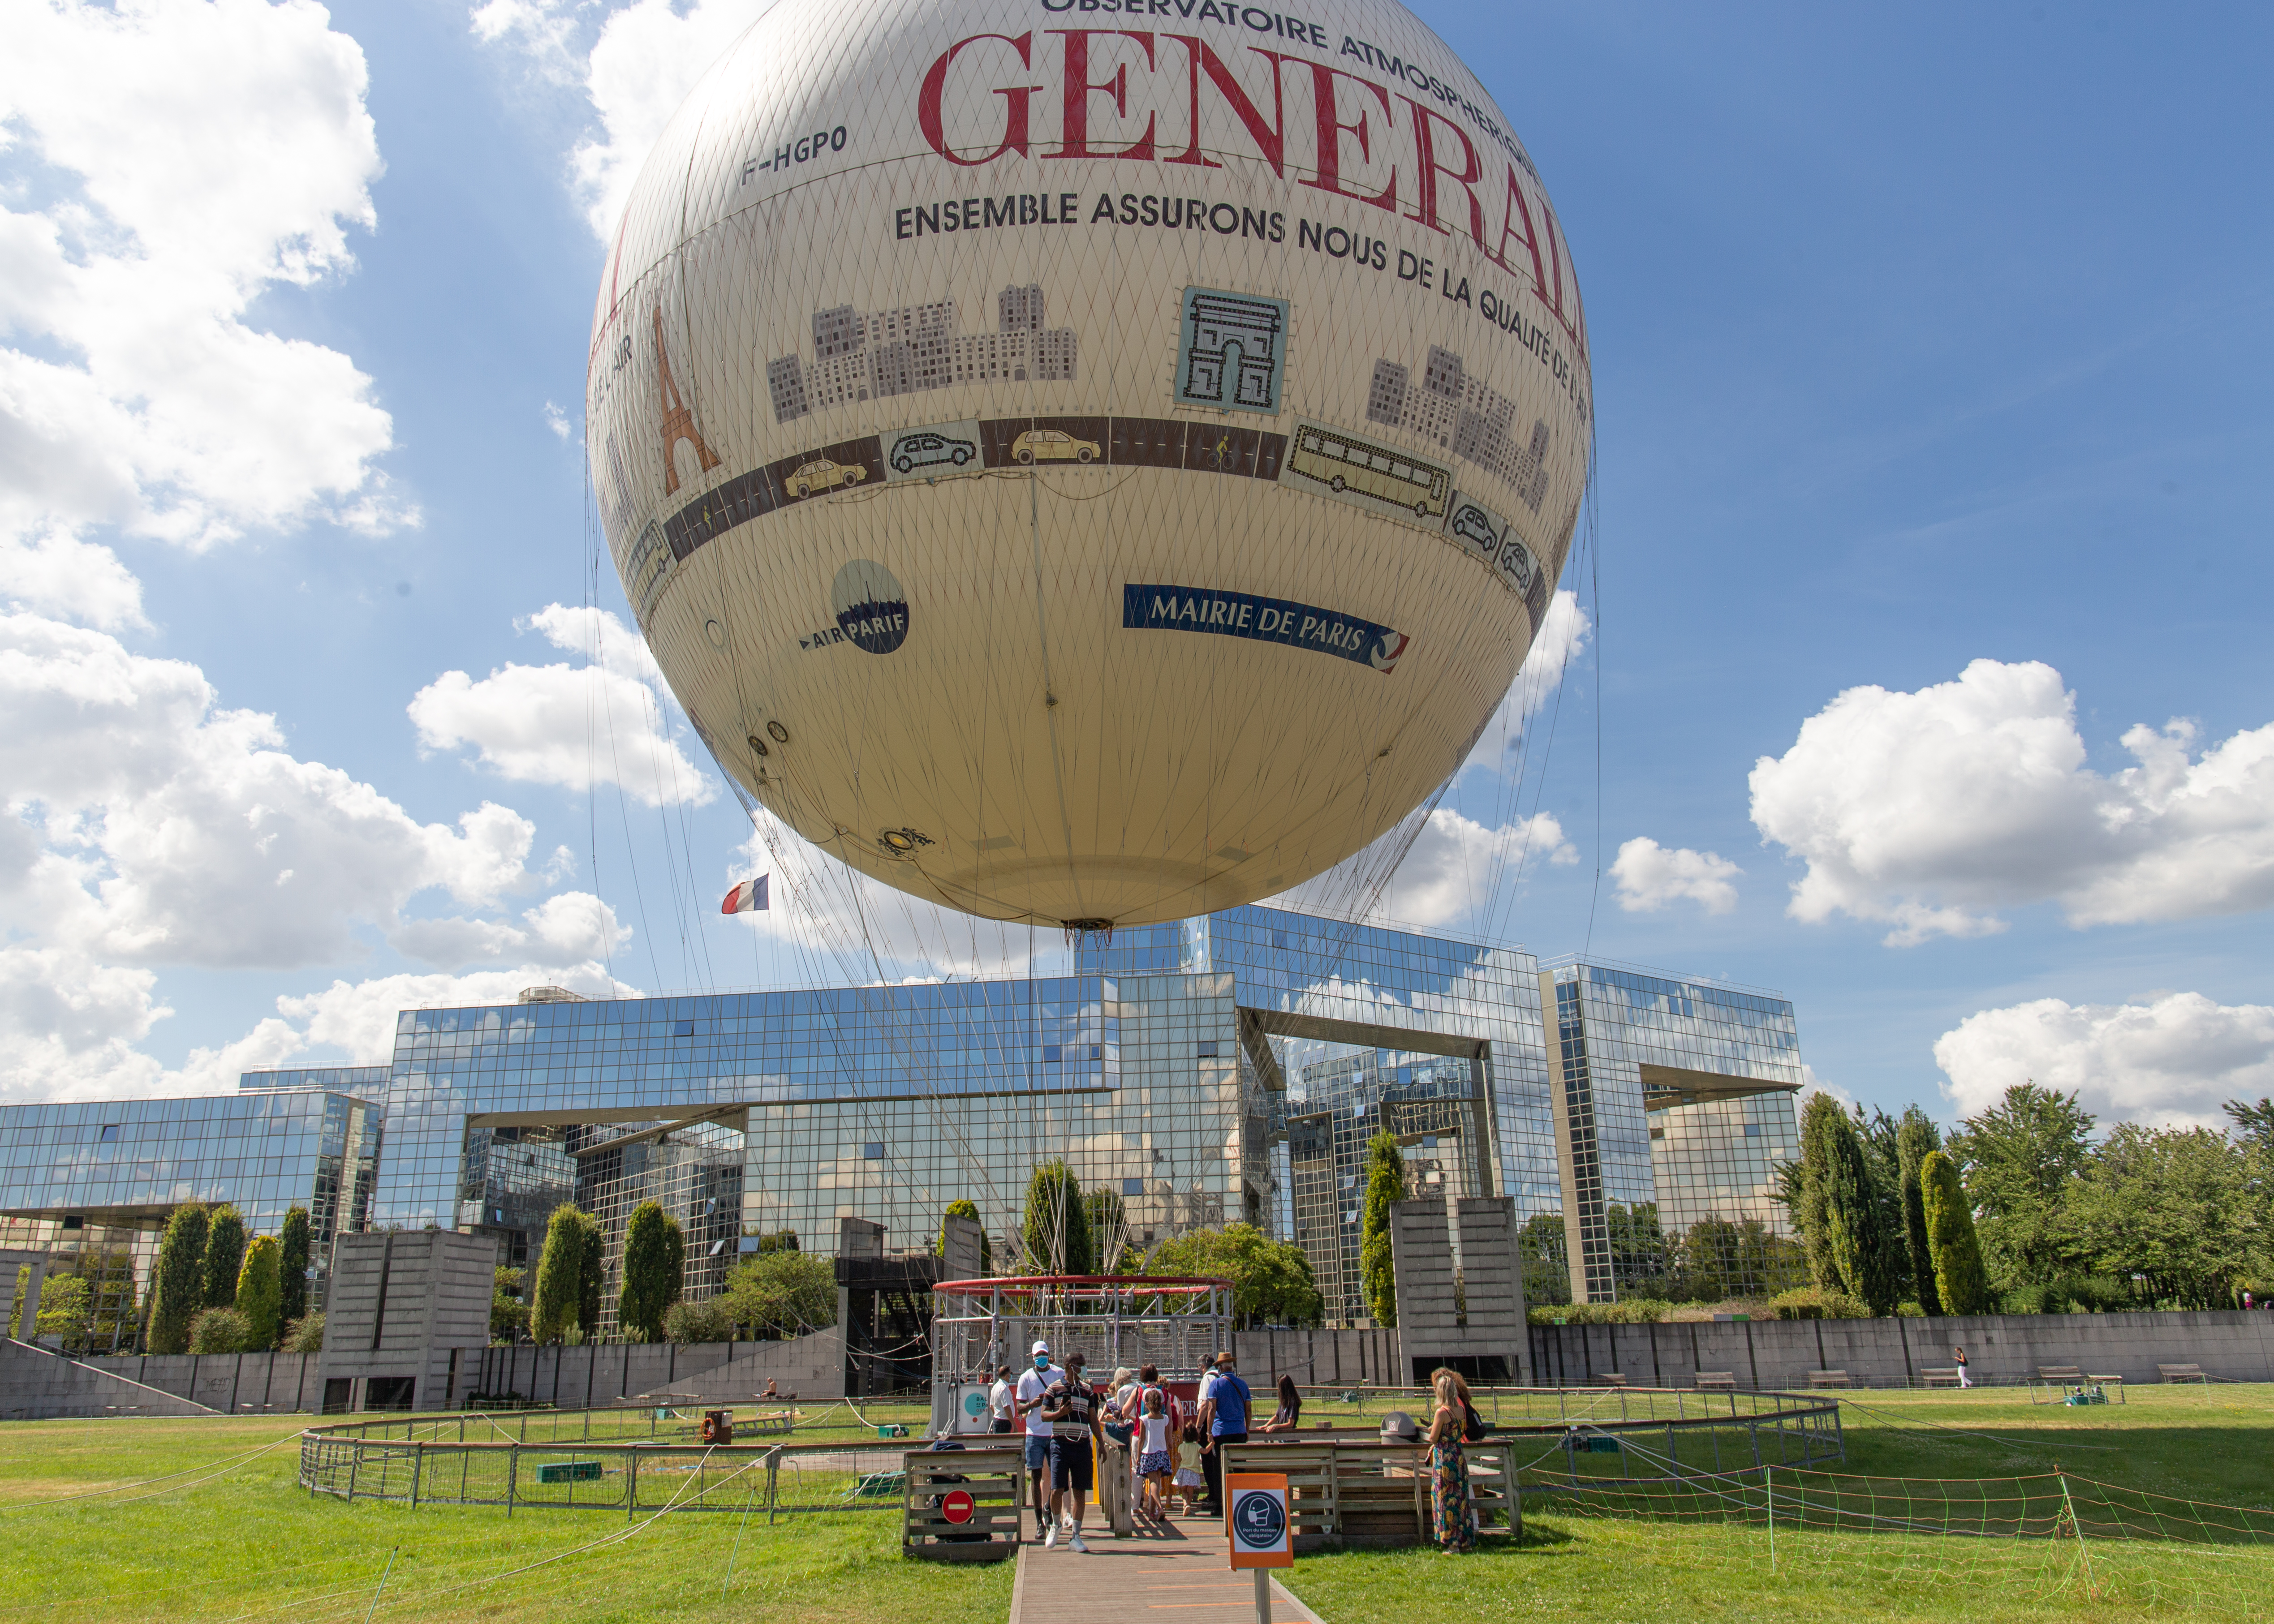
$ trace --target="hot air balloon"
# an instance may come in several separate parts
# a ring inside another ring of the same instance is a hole
[[[1412,13],[1384,0],[1340,0],[1291,15],[1201,0],[783,0],[725,52],[674,117],[631,191],[601,276],[589,360],[587,440],[606,537],[643,633],[707,748],[754,801],[848,864],[909,893],[981,916],[1093,928],[1182,917],[1287,891],[1394,830],[1463,763],[1536,635],[1566,556],[1591,462],[1592,401],[1586,335],[1570,245],[1529,156],[1482,86]]]

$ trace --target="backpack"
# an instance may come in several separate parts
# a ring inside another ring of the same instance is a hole
[[[1480,1441],[1487,1436],[1489,1428],[1465,1397],[1462,1401],[1464,1414],[1463,1440],[1466,1442]]]

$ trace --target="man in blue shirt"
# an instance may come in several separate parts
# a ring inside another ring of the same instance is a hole
[[[1207,1382],[1201,1409],[1200,1429],[1203,1434],[1202,1456],[1208,1500],[1202,1514],[1212,1516],[1222,1515],[1223,1445],[1246,1442],[1251,1390],[1237,1372],[1235,1355],[1229,1349],[1216,1355],[1212,1380]]]

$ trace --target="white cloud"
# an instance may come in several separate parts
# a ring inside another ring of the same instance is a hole
[[[2255,1099],[2274,1092],[2274,1007],[2257,1004],[2224,1006],[2197,993],[2180,992],[2143,1002],[2112,1005],[2075,1005],[2051,997],[1974,1014],[1936,1041],[1934,1057],[1951,1080],[1943,1089],[1961,1116],[1975,1114],[1996,1102],[2008,1087],[2028,1081],[2063,1093],[2078,1092],[2082,1104],[2107,1123],[2127,1119],[2154,1125],[2229,1127],[2220,1103],[2229,1098]]]
[[[673,114],[721,51],[768,9],[772,0],[643,0],[608,13],[595,35],[589,31],[590,7],[575,0],[484,0],[469,13],[473,30],[484,41],[508,41],[523,52],[543,79],[580,87],[602,132],[578,144],[569,162],[573,184],[596,237],[610,240],[636,174]]]
[[[397,974],[350,982],[341,979],[318,993],[279,997],[278,1008],[288,1021],[300,1023],[305,1044],[328,1046],[345,1052],[349,1064],[380,1064],[391,1057],[398,1013],[403,1010],[511,1003],[522,989],[554,984],[591,997],[637,996],[638,989],[614,979],[599,964],[536,965],[461,974]]]
[[[1737,899],[1733,880],[1743,872],[1736,864],[1713,853],[1686,848],[1665,848],[1648,837],[1638,837],[1623,844],[1609,871],[1617,884],[1619,906],[1629,912],[1654,912],[1680,898],[1696,901],[1707,914],[1726,914],[1735,908]]]
[[[570,439],[574,432],[574,426],[559,407],[549,400],[544,403],[543,410],[546,426],[560,439],[565,441]]]
[[[381,171],[360,48],[308,0],[124,0],[113,8],[75,0],[11,0],[0,8],[0,164],[11,197],[41,203],[0,213],[0,537],[41,535],[47,539],[0,559],[8,593],[25,605],[80,613],[101,625],[129,623],[138,612],[108,555],[76,601],[56,586],[55,532],[100,523],[200,547],[253,526],[283,526],[324,514],[366,530],[403,521],[376,477],[373,461],[391,446],[391,420],[373,400],[371,381],[341,352],[250,326],[247,312],[273,286],[307,286],[350,266],[347,230],[375,222],[368,187]]]
[[[1481,732],[1462,770],[1513,768],[1529,721],[1553,699],[1571,661],[1582,651],[1592,623],[1570,590],[1558,590],[1554,596],[1541,626],[1513,682]]]
[[[1979,936],[2005,929],[1997,910],[2057,899],[2073,926],[2186,918],[2260,909],[2274,903],[2274,726],[2240,733],[2196,757],[2193,724],[2132,726],[2120,740],[2137,764],[2107,776],[2092,771],[2058,672],[2042,663],[1972,662],[1956,680],[1906,694],[1868,686],[1845,691],[1804,724],[1784,757],[1760,757],[1751,776],[1753,819],[1766,840],[1781,844],[1809,865],[1788,905],[1793,917],[1818,921],[1837,913],[1893,924],[1890,944],[1912,944],[1936,935]]]
[[[1435,927],[1486,918],[1495,901],[1540,861],[1565,867],[1580,861],[1554,814],[1544,812],[1500,826],[1485,824],[1450,808],[1439,806],[1413,817],[1314,878],[1265,900],[1266,904],[1330,917],[1366,915],[1417,926]]]
[[[389,944],[408,956],[427,963],[453,968],[474,963],[519,960],[528,966],[564,966],[606,959],[631,936],[607,904],[588,892],[570,891],[556,894],[523,914],[521,923],[460,917],[417,920],[391,932]]]
[[[439,889],[463,906],[487,907],[536,883],[527,867],[535,826],[508,808],[486,803],[449,824],[418,823],[391,800],[339,770],[291,756],[273,716],[216,708],[212,688],[195,665],[133,655],[108,635],[22,614],[0,619],[0,776],[11,831],[0,846],[0,889],[10,929],[40,944],[88,951],[106,962],[279,967],[337,961],[360,951],[355,924],[395,929],[411,897]]]
[[[10,608],[56,616],[107,629],[147,626],[139,583],[108,547],[86,542],[59,525],[39,533],[12,534],[0,529],[0,601]]]
[[[669,733],[661,673],[644,643],[607,612],[555,604],[523,623],[523,629],[538,629],[557,646],[584,654],[586,665],[506,665],[477,680],[462,671],[446,672],[413,697],[407,708],[423,748],[434,751],[473,747],[483,763],[507,778],[579,790],[612,782],[651,807],[681,801],[704,805],[718,794],[715,779],[689,759]]]

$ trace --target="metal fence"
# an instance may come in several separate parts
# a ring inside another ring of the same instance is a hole
[[[628,1517],[666,1510],[764,1510],[770,1515],[900,1507],[909,1450],[922,1447],[922,1425],[908,1426],[908,1443],[877,1439],[877,1425],[832,1441],[793,1442],[783,1422],[763,1416],[736,1421],[734,1444],[706,1447],[696,1436],[700,1410],[659,1406],[376,1418],[312,1427],[301,1435],[299,1484],[312,1492],[401,1502],[620,1511]],[[1474,1402],[1527,1492],[1552,1483],[1682,1481],[1699,1474],[1749,1475],[1765,1468],[1811,1467],[1845,1460],[1838,1398],[1832,1395],[1602,1387],[1570,1389],[1477,1388]],[[1275,1442],[1379,1447],[1381,1417],[1422,1403],[1411,1389],[1356,1388],[1313,1392],[1300,1433],[1272,1435]],[[808,1437],[830,1412],[798,1423]]]
[[[877,1449],[849,1441],[793,1443],[741,1421],[734,1444],[708,1447],[692,1437],[699,1412],[666,1408],[458,1414],[311,1427],[301,1435],[299,1484],[312,1493],[431,1504],[618,1511],[628,1518],[666,1510],[765,1510],[769,1515],[815,1511],[899,1508],[907,1445]]]

